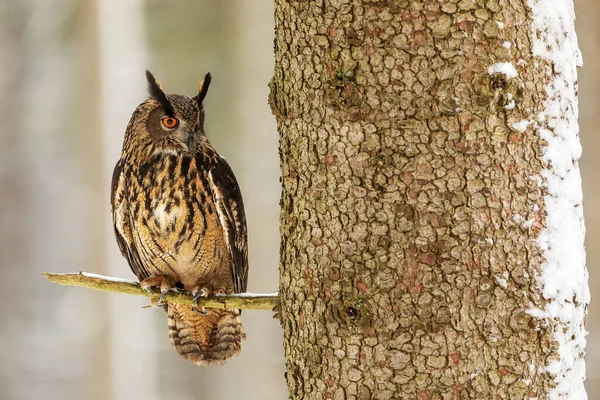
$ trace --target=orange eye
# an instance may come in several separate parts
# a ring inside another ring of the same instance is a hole
[[[161,121],[164,127],[171,129],[175,128],[178,124],[179,121],[175,118],[169,117],[163,117]]]

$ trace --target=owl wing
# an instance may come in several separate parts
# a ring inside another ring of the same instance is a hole
[[[232,266],[232,274],[234,279],[235,293],[246,292],[248,273],[248,257],[247,232],[245,215],[241,192],[235,177],[227,161],[221,157],[217,157],[218,161],[216,166],[208,171],[208,178],[211,188],[212,195],[230,252],[233,261]]]
[[[120,250],[122,254],[127,260],[130,267],[140,281],[149,277],[149,275],[142,263],[134,242],[132,233],[126,193],[126,178],[123,172],[123,160],[121,159],[116,165],[113,172],[111,190],[112,217],[115,236]]]

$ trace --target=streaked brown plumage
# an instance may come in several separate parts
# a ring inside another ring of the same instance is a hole
[[[163,294],[175,286],[184,288],[199,296],[215,293],[237,293],[246,291],[248,266],[246,224],[241,194],[231,168],[209,143],[204,133],[204,113],[202,103],[207,92],[211,78],[209,73],[198,87],[198,95],[192,98],[181,95],[165,95],[159,83],[147,72],[150,97],[135,110],[126,129],[122,153],[113,173],[111,202],[115,234],[120,250],[144,287],[159,286]],[[183,357],[199,365],[221,364],[239,353],[244,336],[239,310],[206,310],[171,304],[161,304],[167,309],[169,333],[172,344]]]

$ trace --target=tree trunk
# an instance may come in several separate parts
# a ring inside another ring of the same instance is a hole
[[[578,160],[580,150],[577,133],[576,66],[579,56],[573,27],[572,0],[531,2],[530,6],[505,0],[368,2],[364,1],[277,1],[276,6],[275,72],[271,85],[270,103],[278,123],[282,172],[280,287],[288,385],[291,399],[476,399],[583,398],[585,335],[584,322],[588,298]]]

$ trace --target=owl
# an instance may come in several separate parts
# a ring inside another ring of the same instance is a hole
[[[125,132],[121,156],[114,169],[111,194],[112,216],[117,244],[132,270],[147,291],[157,286],[162,294],[157,305],[167,310],[169,335],[172,345],[182,357],[198,365],[220,365],[239,353],[244,335],[239,310],[205,309],[201,307],[165,303],[162,297],[171,290],[185,289],[193,293],[196,304],[202,296],[246,292],[248,270],[247,249],[247,233],[243,202],[238,184],[230,166],[209,143],[204,130],[205,115],[203,105],[211,80],[210,73],[199,83],[197,96],[192,97],[176,94],[164,94],[161,84],[146,70],[149,98],[138,106],[131,117]]]

